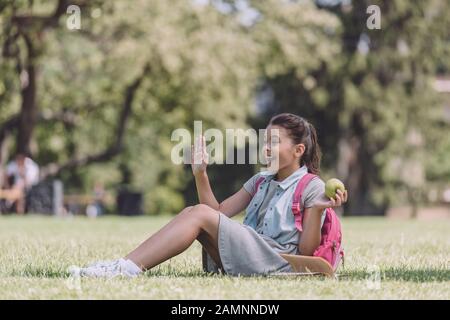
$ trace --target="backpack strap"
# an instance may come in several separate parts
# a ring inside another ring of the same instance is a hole
[[[294,192],[292,207],[292,211],[294,215],[295,223],[296,226],[301,233],[302,230],[303,210],[301,210],[301,198],[304,190],[311,180],[317,177],[318,176],[310,173],[306,173],[300,180]]]
[[[252,195],[253,196],[256,194],[260,185],[265,179],[264,177],[259,177],[256,181],[255,183],[254,192]]]

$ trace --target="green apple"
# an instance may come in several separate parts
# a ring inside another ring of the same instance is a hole
[[[337,190],[341,190],[343,192],[345,191],[345,187],[343,183],[343,182],[338,179],[334,178],[332,178],[327,181],[325,185],[325,193],[328,198],[334,198],[335,200],[335,197]]]

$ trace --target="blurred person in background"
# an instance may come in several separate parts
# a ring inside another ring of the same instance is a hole
[[[3,185],[5,194],[8,194],[7,201],[10,207],[15,207],[15,211],[19,214],[24,214],[26,206],[25,198],[28,191],[39,182],[39,166],[33,160],[22,153],[18,153],[12,161],[8,163],[4,172]]]

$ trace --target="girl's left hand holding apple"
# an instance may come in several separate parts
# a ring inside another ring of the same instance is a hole
[[[313,208],[321,211],[327,208],[331,208],[338,207],[347,202],[348,196],[347,190],[346,189],[343,193],[339,188],[336,192],[335,198],[329,198],[323,193],[321,197],[313,204]]]

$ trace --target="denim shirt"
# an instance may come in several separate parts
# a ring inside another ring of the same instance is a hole
[[[281,182],[277,186],[272,198],[267,205],[261,230],[256,230],[260,208],[264,200],[271,180],[275,179],[275,174],[268,172],[262,172],[251,178],[254,182],[261,176],[265,177],[246,209],[246,214],[244,220],[244,224],[261,233],[262,238],[269,237],[273,239],[281,245],[293,244],[298,245],[301,234],[295,225],[294,217],[291,209],[294,191],[299,181],[307,172],[306,166],[302,166]],[[305,189],[302,196],[301,207],[310,207],[317,197],[322,196],[324,189],[324,182],[320,179],[313,179]],[[322,216],[322,224],[325,217],[325,213]]]

